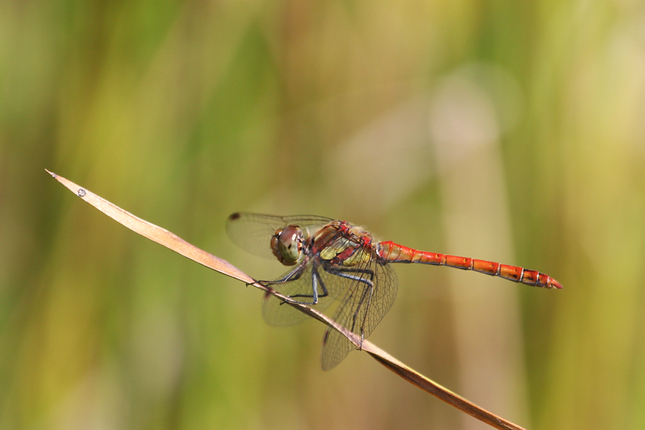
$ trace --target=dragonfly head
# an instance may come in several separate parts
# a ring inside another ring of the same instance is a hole
[[[271,246],[273,253],[281,263],[288,266],[295,265],[302,255],[302,250],[303,234],[300,226],[290,225],[282,229],[278,229],[272,237],[271,242]]]

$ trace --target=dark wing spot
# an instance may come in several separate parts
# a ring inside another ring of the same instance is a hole
[[[229,221],[230,221],[236,220],[241,217],[241,214],[238,212],[234,213],[229,216]]]

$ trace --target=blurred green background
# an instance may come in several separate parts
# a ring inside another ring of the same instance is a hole
[[[237,249],[225,235],[224,221],[232,211],[325,215],[364,225],[381,238],[422,249],[500,261],[546,272],[565,284],[564,291],[549,291],[446,268],[399,265],[399,299],[370,339],[407,364],[485,408],[530,429],[645,429],[645,269],[645,3],[637,0],[563,1],[226,1],[5,1],[0,2],[0,429],[482,429],[488,427],[402,381],[364,354],[356,352],[332,372],[322,372],[318,361],[324,326],[312,321],[289,328],[268,327],[261,318],[261,293],[209,270],[132,233],[78,199],[44,173],[45,167],[82,185],[135,214],[168,229],[263,280],[280,275],[283,268]]]

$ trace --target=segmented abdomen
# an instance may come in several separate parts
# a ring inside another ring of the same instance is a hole
[[[537,287],[562,289],[562,285],[558,281],[543,273],[534,270],[530,270],[517,266],[512,266],[489,261],[436,253],[420,251],[410,248],[389,241],[378,243],[378,250],[379,256],[388,262],[395,263],[415,263],[437,265],[443,265],[464,270],[471,270],[482,273]]]

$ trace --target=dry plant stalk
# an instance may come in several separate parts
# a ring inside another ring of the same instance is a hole
[[[45,169],[50,175],[83,200],[129,229],[186,257],[211,269],[255,287],[284,301],[291,306],[334,329],[342,334],[359,349],[366,352],[380,363],[407,381],[462,411],[487,424],[497,429],[506,430],[523,430],[523,428],[488,411],[472,403],[431,380],[393,357],[367,340],[361,341],[360,337],[336,323],[330,318],[307,305],[296,302],[269,287],[265,286],[226,261],[194,246],[167,230],[141,219],[69,180]]]

